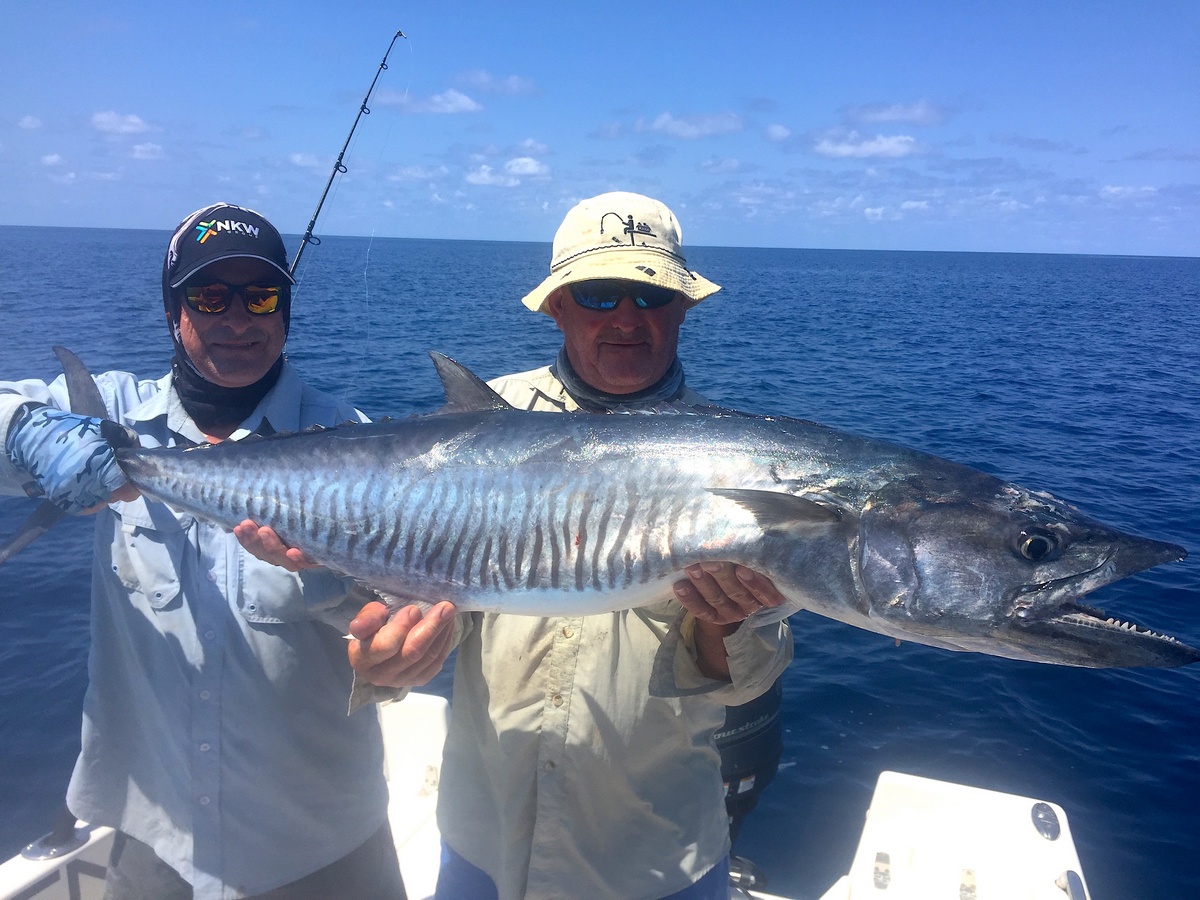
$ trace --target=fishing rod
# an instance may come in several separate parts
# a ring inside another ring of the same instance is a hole
[[[338,155],[325,187],[288,271],[290,275],[294,275],[305,247],[309,244],[319,244],[321,240],[313,235],[316,222],[328,193],[337,174],[348,172],[347,168],[343,163],[343,159],[358,123],[362,116],[371,114],[367,104],[381,73],[388,68],[387,59],[397,39],[406,37],[403,32],[398,30],[394,35],[362,102],[342,148]]]

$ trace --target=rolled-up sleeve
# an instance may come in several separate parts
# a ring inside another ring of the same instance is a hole
[[[695,621],[690,613],[685,613],[663,639],[663,646],[670,659],[667,680],[656,675],[651,689],[658,696],[685,696],[701,694],[726,706],[737,706],[751,701],[766,691],[785,670],[793,658],[793,645],[790,627],[786,620],[759,626],[745,622],[724,640],[730,674],[730,681],[714,679],[703,674],[699,669],[693,636]],[[656,673],[663,671],[656,665]]]

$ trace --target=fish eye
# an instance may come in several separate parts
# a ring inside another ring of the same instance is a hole
[[[1021,532],[1017,545],[1017,549],[1022,557],[1033,562],[1046,562],[1058,557],[1061,551],[1061,540],[1055,532],[1041,528],[1027,528]]]

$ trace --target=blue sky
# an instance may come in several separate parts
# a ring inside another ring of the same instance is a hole
[[[289,233],[303,232],[364,94],[396,29],[403,30],[346,157],[349,172],[336,181],[316,233],[549,241],[565,210],[579,198],[622,188],[659,196],[677,211],[690,245],[1200,255],[1200,2],[837,3],[769,2],[484,3],[278,2],[62,2],[5,3],[0,49],[0,224],[170,228],[189,211],[217,199],[254,206]]]

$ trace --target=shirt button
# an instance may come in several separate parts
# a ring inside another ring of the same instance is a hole
[[[208,806],[211,802],[209,796],[202,796],[198,799],[201,806]]]
[[[562,630],[563,637],[569,638],[573,636],[573,629],[569,626],[564,626]]]
[[[552,698],[552,702],[555,707],[561,707],[564,701],[561,694],[555,694]]]
[[[204,633],[204,637],[208,640],[211,640],[215,638],[215,633],[213,630],[209,630]]]
[[[543,768],[545,772],[552,772],[555,768],[555,763],[552,761],[548,761],[544,764]]]
[[[199,694],[200,699],[207,701],[211,696],[210,692],[206,690],[202,690]]]
[[[206,742],[199,744],[199,749],[203,752],[207,752],[211,749],[211,745]]]

